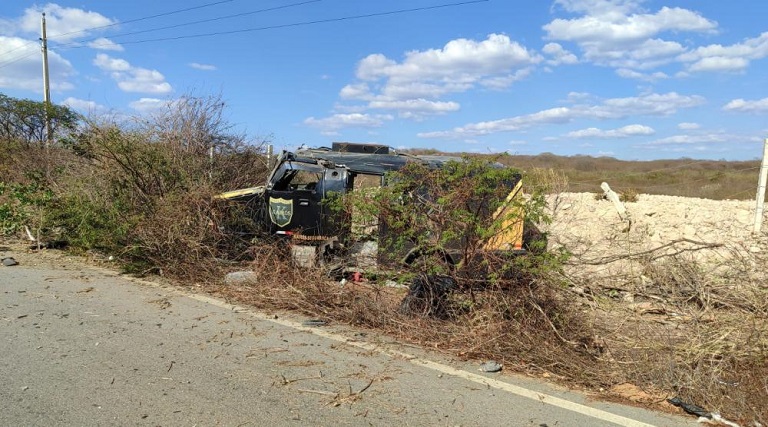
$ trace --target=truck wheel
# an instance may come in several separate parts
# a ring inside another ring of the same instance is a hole
[[[448,310],[448,296],[458,286],[452,277],[443,275],[431,275],[421,274],[415,277],[409,288],[408,294],[403,299],[400,304],[399,310],[401,314],[426,316],[442,318],[446,317]]]

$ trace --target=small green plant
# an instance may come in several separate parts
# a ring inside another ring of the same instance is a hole
[[[53,200],[53,192],[35,181],[29,184],[10,183],[0,182],[0,234],[8,235],[16,233],[22,230],[27,226],[35,230],[39,230],[45,222],[46,210]]]

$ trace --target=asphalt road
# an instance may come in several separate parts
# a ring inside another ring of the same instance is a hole
[[[302,326],[304,319],[250,311],[215,299],[159,285],[133,280],[103,269],[72,265],[67,261],[35,264],[34,254],[19,254],[20,266],[0,267],[0,376],[0,426],[90,426],[111,425],[172,426],[544,426],[661,426],[696,425],[693,418],[660,414],[633,407],[604,403],[523,377],[479,372],[476,362],[447,361],[440,356],[348,328],[329,326]]]

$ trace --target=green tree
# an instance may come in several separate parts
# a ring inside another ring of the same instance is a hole
[[[80,120],[80,115],[67,106],[51,104],[48,108],[44,102],[14,98],[0,93],[0,140],[9,141],[18,141],[28,144],[40,143],[45,141],[45,120],[47,111],[51,126],[51,130],[55,140],[66,136],[71,132],[75,130]]]

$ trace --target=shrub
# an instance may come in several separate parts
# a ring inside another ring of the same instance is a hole
[[[625,202],[637,202],[639,198],[639,193],[637,189],[632,188],[628,188],[620,192],[619,199],[620,201]]]

